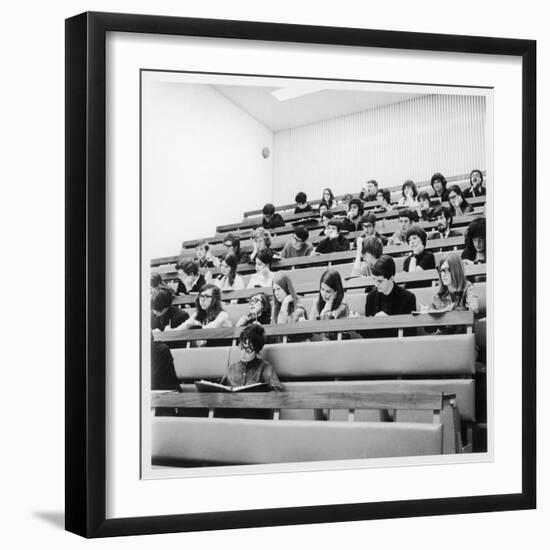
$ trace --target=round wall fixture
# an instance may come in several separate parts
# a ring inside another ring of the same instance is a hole
[[[269,148],[265,147],[262,150],[262,155],[264,159],[267,159],[270,155],[271,153]]]

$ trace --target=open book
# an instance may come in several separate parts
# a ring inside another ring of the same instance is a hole
[[[269,385],[265,383],[257,383],[241,386],[232,387],[217,383],[216,383],[201,379],[201,380],[194,382],[198,392],[224,392],[228,393],[241,392],[265,392],[269,391]]]

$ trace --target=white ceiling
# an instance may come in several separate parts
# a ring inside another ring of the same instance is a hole
[[[425,95],[425,93],[413,93],[320,89],[316,86],[286,88],[228,85],[212,85],[216,90],[229,100],[247,112],[256,120],[274,132],[347,115]],[[284,98],[290,97],[281,101],[273,95],[271,91],[276,91],[276,95]]]

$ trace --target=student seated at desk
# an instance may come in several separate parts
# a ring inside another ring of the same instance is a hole
[[[406,237],[407,244],[411,247],[412,253],[404,260],[404,272],[412,272],[430,269],[435,269],[435,258],[432,252],[425,250],[427,235],[425,231],[418,225],[414,225],[407,230]]]
[[[312,320],[325,320],[336,319],[349,316],[349,307],[344,301],[344,291],[340,273],[332,269],[328,269],[321,275],[319,292],[312,305],[309,317]]]
[[[198,264],[199,268],[199,272],[204,276],[208,270],[214,267],[216,267],[215,263],[215,259],[210,252],[210,247],[207,241],[202,241],[197,245],[196,250],[196,260]]]
[[[212,284],[205,284],[201,289],[195,301],[195,313],[180,327],[185,329],[196,328],[212,328],[231,327],[232,325],[228,313],[224,310],[221,298],[221,293],[219,288]]]
[[[347,214],[342,223],[342,230],[353,232],[360,230],[362,227],[363,203],[358,199],[352,199],[348,202],[348,210]]]
[[[270,246],[271,248],[272,238],[270,232],[262,227],[259,227],[254,230],[253,239],[253,249],[249,257],[250,263],[254,263],[259,251],[268,249],[274,256],[273,250],[272,252]]]
[[[464,197],[463,193],[461,189],[458,185],[454,185],[449,188],[448,192],[448,196],[449,202],[451,206],[450,210],[453,217],[462,216],[466,215],[472,212],[473,208],[467,201]]]
[[[239,338],[240,356],[240,360],[230,365],[229,366],[225,375],[220,379],[219,383],[231,387],[235,387],[259,383],[266,383],[271,391],[279,391],[283,389],[282,385],[272,365],[263,359],[260,354],[266,342],[265,331],[261,325],[257,324],[252,324],[244,329],[241,333]]]
[[[439,199],[441,203],[447,202],[448,200],[447,182],[444,176],[440,173],[434,173],[431,178],[431,186],[433,190],[433,199]]]
[[[167,344],[163,342],[156,341],[151,337],[151,390],[181,391],[181,389],[176,373],[172,354]],[[155,411],[156,416],[163,414]]]
[[[391,203],[391,192],[387,189],[379,189],[376,195],[376,199],[378,204],[374,211],[379,212],[385,212],[390,211],[394,209],[393,205]]]
[[[150,285],[151,291],[156,288],[160,286],[165,286],[162,280],[162,277],[160,273],[156,272],[151,272]]]
[[[326,237],[320,241],[315,251],[318,254],[325,254],[335,252],[348,251],[350,247],[349,243],[342,233],[341,235],[342,223],[339,219],[332,218],[327,223],[325,233]]]
[[[378,258],[382,255],[383,249],[383,245],[381,240],[374,236],[366,237],[358,236],[356,243],[356,248],[357,248],[355,260],[351,270],[351,277],[361,276],[368,277],[372,275],[372,267]]]
[[[464,196],[467,198],[473,198],[486,195],[486,189],[483,185],[483,175],[481,171],[477,169],[473,169],[470,174],[470,187],[464,191]]]
[[[346,208],[347,209],[349,208],[349,204],[353,197],[350,193],[347,193],[343,195],[341,202],[342,207]]]
[[[297,226],[294,230],[292,237],[289,241],[286,242],[281,252],[280,257],[284,259],[287,258],[301,257],[310,255],[313,250],[313,245],[308,241],[309,235],[309,231],[303,226]]]
[[[406,239],[407,232],[413,224],[417,221],[417,217],[416,213],[412,210],[408,209],[404,209],[399,212],[399,228],[388,240],[388,244],[393,245],[407,244],[407,237]]]
[[[425,221],[430,221],[433,219],[432,215],[433,211],[430,195],[427,191],[421,191],[417,197],[418,203],[417,213],[420,220]]]
[[[320,203],[319,210],[320,211],[322,205],[325,205],[327,209],[331,209],[336,206],[337,203],[332,192],[330,188],[325,188],[323,191],[322,198]]]
[[[365,310],[365,317],[373,316],[392,315],[409,314],[416,309],[416,298],[414,294],[398,285],[394,282],[394,278],[396,270],[395,261],[391,256],[386,255],[382,255],[375,263],[372,267],[375,288],[370,291],[367,296]]]
[[[477,315],[479,311],[478,298],[476,293],[474,284],[467,280],[465,275],[464,268],[462,261],[457,253],[448,253],[441,258],[437,269],[439,276],[439,286],[433,297],[431,306],[420,307],[421,311],[429,309],[456,311],[463,311],[468,310]]]
[[[199,273],[199,267],[198,263],[191,260],[187,260],[177,265],[176,267],[178,274],[178,283],[175,291],[177,295],[183,295],[191,293],[196,293],[206,282],[204,276]]]
[[[305,212],[312,212],[312,207],[308,204],[307,200],[307,196],[304,192],[300,192],[296,194],[295,199],[296,206],[293,214],[307,213]]]
[[[362,216],[361,221],[361,225],[363,232],[361,237],[377,237],[381,241],[383,245],[387,244],[388,239],[378,232],[376,229],[377,218],[375,214],[370,211]]]
[[[325,207],[320,215],[321,224],[323,225],[323,228],[319,234],[320,237],[325,236],[326,236],[326,229],[329,222],[331,220],[334,218],[334,213]]]
[[[250,263],[250,259],[248,255],[240,250],[240,237],[230,234],[225,237],[223,241],[223,245],[226,250],[226,254],[234,254],[238,259],[238,264],[245,264]],[[208,258],[213,261],[215,266],[219,267],[221,263],[221,259],[215,258],[210,254],[209,254]]]
[[[256,273],[253,274],[248,283],[247,288],[266,287],[271,287],[273,280],[273,273],[271,270],[271,266],[273,258],[273,254],[269,248],[264,248],[257,253],[255,260]]]
[[[151,329],[154,331],[161,331],[179,328],[184,328],[180,326],[189,318],[189,314],[184,310],[172,306],[173,296],[173,292],[168,288],[164,286],[160,286],[151,290]]]
[[[232,254],[227,254],[221,262],[220,266],[221,274],[212,282],[222,291],[241,290],[245,288],[245,284],[243,278],[237,274],[238,259],[236,255]]]
[[[239,318],[236,324],[237,327],[247,326],[253,323],[258,323],[264,325],[271,324],[271,305],[269,299],[265,293],[260,292],[250,297],[248,305],[249,308],[247,313]]]
[[[417,188],[415,184],[412,180],[406,180],[402,186],[402,196],[399,201],[399,206],[404,206],[411,209],[418,209],[418,204],[417,199],[418,193]]]
[[[263,212],[263,216],[262,225],[264,229],[272,229],[284,226],[285,222],[280,214],[275,212],[275,208],[273,204],[268,203],[264,205],[262,212]]]
[[[361,191],[358,198],[364,202],[372,202],[377,200],[378,184],[377,180],[368,180],[365,185],[361,186]]]
[[[297,295],[292,282],[289,276],[284,272],[280,271],[275,274],[273,282],[273,305],[272,324],[292,323],[307,320],[307,312],[300,299]]]
[[[456,237],[462,237],[461,233],[452,229],[453,217],[448,207],[443,206],[437,206],[432,211],[432,216],[436,223],[436,228],[429,233],[428,238],[429,240],[438,239],[446,239]]]
[[[482,264],[486,263],[486,221],[483,216],[472,221],[467,228],[465,235],[465,246],[461,256],[465,264]]]

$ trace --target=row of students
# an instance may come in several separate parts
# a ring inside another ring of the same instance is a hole
[[[444,207],[438,207],[436,211],[438,227],[428,234],[420,227],[414,224],[414,213],[407,209],[402,211],[399,218],[400,228],[388,241],[389,244],[407,244],[413,249],[404,264],[404,271],[416,271],[436,268],[434,254],[426,250],[427,240],[457,237],[462,235],[452,229],[452,217],[449,210]],[[296,228],[291,241],[285,245],[281,257],[295,257],[308,254],[312,251],[318,254],[349,250],[350,244],[341,232],[342,222],[329,216],[325,232],[326,236],[315,249],[307,240],[309,234],[306,228],[300,227]],[[384,241],[375,230],[376,219],[368,217],[363,225],[364,233],[357,238],[356,245],[357,253],[351,271],[351,276],[369,276],[374,262],[382,253]],[[470,223],[465,234],[465,246],[461,257],[468,263],[486,263],[485,241],[485,218],[477,218]],[[230,252],[219,262],[221,273],[216,279],[212,279],[207,271],[206,277],[222,291],[242,290],[245,286],[243,278],[237,273],[238,257]],[[256,272],[249,280],[247,288],[272,286],[274,275],[271,268],[274,257],[265,240],[263,246],[258,248],[255,255]],[[197,262],[187,261],[177,265],[179,279],[175,294],[187,294],[197,292],[207,282],[200,272]],[[238,250],[238,242],[233,239],[229,248]]]
[[[328,268],[321,276],[318,293],[308,314],[296,292],[289,276],[283,272],[278,272],[271,283],[273,306],[271,310],[263,292],[250,297],[248,314],[239,319],[238,326],[245,326],[253,322],[287,323],[310,319],[326,320],[350,316],[350,310],[345,301],[345,295],[340,272]],[[171,306],[173,294],[165,286],[153,289],[151,297],[151,328],[159,330],[182,328],[215,328],[231,326],[228,314],[224,309],[219,288],[212,284],[204,284],[195,301],[195,311],[191,316],[184,310]],[[395,262],[391,256],[381,255],[369,266],[375,287],[368,293],[364,316],[405,314],[414,311],[416,304],[414,294],[394,283],[396,271]],[[477,303],[472,285],[466,279],[462,260],[457,253],[449,253],[442,257],[437,268],[439,272],[439,289],[431,305],[434,309],[448,308],[450,304],[459,309],[471,309],[477,313]],[[369,242],[377,242],[372,237]],[[378,253],[379,249],[374,251],[374,255]]]

